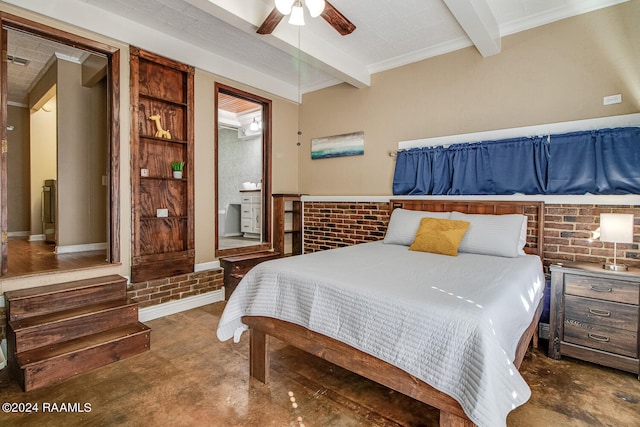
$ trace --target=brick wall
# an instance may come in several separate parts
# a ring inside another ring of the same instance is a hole
[[[635,217],[635,242],[631,244],[618,244],[617,251],[618,262],[640,268],[640,251],[638,245],[640,241],[640,206],[573,205],[557,204],[545,204],[545,229],[544,234],[545,266],[554,262],[571,261],[592,262],[596,263],[613,262],[613,243],[604,243],[596,239],[591,239],[593,231],[599,227],[599,213],[633,213]],[[317,202],[304,202],[304,244],[305,252],[311,252],[378,240],[384,237],[389,219],[389,203]],[[535,245],[531,238],[536,235],[533,230],[529,230],[529,241]]]
[[[221,289],[223,286],[223,269],[214,269],[205,271],[138,283],[129,284],[127,291],[128,297],[139,303],[139,308],[147,307],[172,301]],[[0,307],[0,340],[6,339],[6,327],[7,323],[5,307]]]
[[[180,299],[221,289],[223,285],[223,269],[214,269],[195,273],[190,273],[161,279],[129,284],[127,293],[129,298],[139,303],[139,308],[142,308]]]
[[[599,213],[633,213],[635,222],[634,244],[617,244],[617,258],[619,263],[623,263],[633,267],[640,267],[640,253],[638,243],[640,239],[640,206],[570,205],[560,204],[562,205],[545,205],[545,228],[544,235],[545,265],[554,262],[573,261],[600,263],[613,262],[613,243],[600,242],[599,239],[592,239],[592,234],[599,226]]]
[[[305,252],[312,252],[379,240],[384,237],[389,220],[389,203],[353,202],[304,202],[304,244]]]
[[[618,244],[617,261],[640,269],[640,206],[571,205],[559,204],[546,204],[545,209],[545,227],[544,236],[545,264],[566,261],[578,261],[600,263],[613,261],[613,243],[602,243],[597,239],[591,239],[592,232],[599,227],[599,213],[633,213],[635,217],[635,242],[631,244]],[[383,239],[389,220],[389,203],[351,202],[304,202],[304,240],[305,252],[312,252]],[[128,288],[128,296],[139,303],[142,308],[221,289],[223,285],[223,270],[215,269],[156,280],[130,284]],[[0,308],[0,339],[6,338],[6,315],[5,308]]]

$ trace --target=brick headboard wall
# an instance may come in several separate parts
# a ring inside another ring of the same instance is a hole
[[[618,244],[618,261],[634,267],[640,267],[640,251],[638,245],[640,238],[640,206],[620,205],[545,204],[544,259],[545,265],[560,261],[578,261],[600,263],[613,260],[613,243],[603,243],[596,239],[591,240],[591,233],[599,227],[599,213],[634,213],[636,242],[632,244]],[[383,239],[389,219],[389,202],[342,202],[304,201],[304,249],[306,253]]]

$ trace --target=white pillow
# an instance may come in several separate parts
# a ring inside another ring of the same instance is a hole
[[[527,242],[528,224],[528,219],[525,215],[525,219],[523,220],[520,237],[519,236],[518,249],[518,255],[526,255],[524,248],[525,247]]]
[[[384,240],[385,244],[397,244],[409,246],[413,243],[422,218],[428,217],[442,219],[449,219],[450,212],[433,212],[410,210],[399,208],[395,208],[392,213]]]
[[[522,239],[523,221],[526,225],[527,216],[519,214],[495,215],[467,214],[456,212],[452,212],[449,219],[467,221],[471,223],[459,246],[459,252],[463,252],[508,257],[517,257],[521,252],[523,246]]]

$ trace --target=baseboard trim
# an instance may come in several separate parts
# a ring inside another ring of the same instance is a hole
[[[30,232],[28,231],[13,231],[7,233],[8,238],[22,238],[27,237],[27,239],[30,235]]]
[[[213,261],[204,263],[195,264],[194,268],[194,272],[198,272],[216,269],[220,268],[220,264],[219,260],[215,260],[217,261]]]
[[[139,321],[144,322],[199,307],[213,303],[223,301],[225,295],[224,288],[222,288],[217,290],[199,295],[172,301],[162,304],[143,308],[139,310]]]
[[[81,252],[94,251],[107,249],[107,242],[101,242],[99,243],[92,243],[86,244],[72,245],[56,246],[55,253],[58,254],[74,253]]]

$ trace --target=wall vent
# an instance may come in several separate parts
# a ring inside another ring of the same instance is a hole
[[[27,66],[30,62],[30,60],[23,58],[11,55],[7,55],[7,62],[22,66]]]

